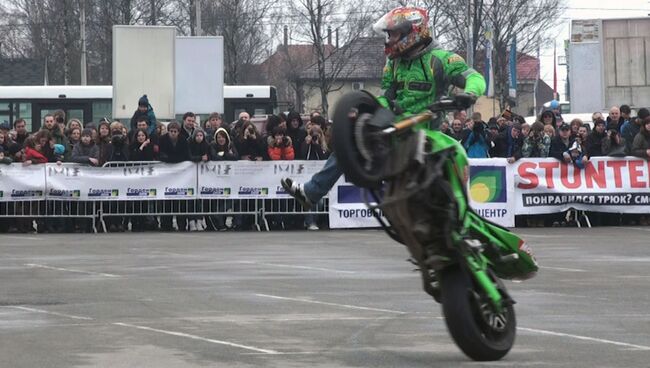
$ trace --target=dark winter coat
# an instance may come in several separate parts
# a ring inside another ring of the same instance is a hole
[[[234,161],[239,159],[238,153],[231,141],[231,139],[227,129],[219,128],[215,133],[213,139],[211,144],[210,142],[210,160],[217,161]],[[219,145],[217,142],[217,136],[219,132],[225,134],[226,140],[226,145]]]
[[[169,163],[178,163],[186,161],[189,161],[189,146],[187,141],[179,137],[175,143],[171,140],[168,134],[166,134],[159,138],[159,157],[161,161]]]
[[[80,142],[74,146],[71,157],[71,161],[76,163],[87,164],[91,164],[89,159],[92,158],[99,159],[99,148],[93,141],[89,145],[85,145]]]

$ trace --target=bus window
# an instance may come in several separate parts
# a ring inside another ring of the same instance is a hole
[[[12,124],[11,119],[11,114],[10,103],[6,101],[2,101],[1,103],[0,101],[0,123],[2,123],[6,121],[10,124]]]
[[[26,128],[28,132],[31,132],[33,127],[32,120],[32,104],[27,102],[16,102],[13,107],[14,109],[14,121],[20,118],[24,119],[26,123]]]
[[[92,104],[92,122],[95,122],[96,124],[104,118],[111,120],[112,110],[112,101],[103,101],[99,102],[95,100]]]

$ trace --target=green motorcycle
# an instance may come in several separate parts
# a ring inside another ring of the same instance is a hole
[[[364,91],[347,93],[339,100],[333,115],[333,149],[347,180],[364,189],[365,202],[389,236],[407,247],[412,261],[419,268],[425,291],[441,304],[448,329],[455,342],[468,357],[478,361],[498,360],[507,354],[514,344],[516,329],[514,302],[500,279],[526,279],[534,276],[538,269],[532,250],[522,239],[508,230],[480,217],[470,208],[466,188],[469,170],[469,164],[464,148],[454,139],[439,131],[428,128],[429,123],[437,119],[446,111],[465,109],[475,102],[466,96],[444,98],[429,106],[429,111],[400,120],[390,111],[381,107],[374,96]]]

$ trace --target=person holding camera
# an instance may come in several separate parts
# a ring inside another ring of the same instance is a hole
[[[551,143],[551,137],[544,133],[544,123],[538,121],[533,123],[527,136],[524,140],[522,148],[522,156],[528,158],[545,158],[549,156],[549,154]]]
[[[267,149],[270,160],[294,160],[295,154],[291,138],[286,135],[286,129],[280,126],[276,126],[272,131],[272,135],[267,138],[268,149]]]
[[[300,151],[302,152],[303,156],[299,158],[306,160],[324,160],[328,158],[330,153],[328,146],[321,128],[318,126],[312,126],[308,134],[305,138],[301,145]]]
[[[247,121],[242,124],[239,134],[236,138],[235,143],[236,148],[240,155],[240,160],[260,161],[264,160],[265,155],[266,155],[260,135],[255,126],[252,122]]]
[[[489,158],[490,140],[487,130],[487,126],[482,120],[472,120],[471,129],[463,143],[463,146],[467,152],[468,158]]]
[[[127,137],[124,133],[123,125],[120,122],[116,121],[110,124],[110,129],[111,133],[110,144],[107,148],[107,162],[115,162],[113,161],[121,162],[128,161],[129,153],[128,141]]]
[[[626,141],[619,132],[617,127],[613,124],[609,123],[611,124],[607,127],[606,136],[602,141],[602,148],[601,146],[602,154],[611,157],[625,157],[628,153]]]

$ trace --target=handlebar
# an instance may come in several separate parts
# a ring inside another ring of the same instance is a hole
[[[476,96],[465,94],[461,94],[451,97],[444,97],[427,107],[428,111],[410,117],[396,123],[381,132],[385,134],[390,134],[416,125],[423,122],[433,119],[435,113],[451,110],[463,110],[473,105],[476,100]]]

